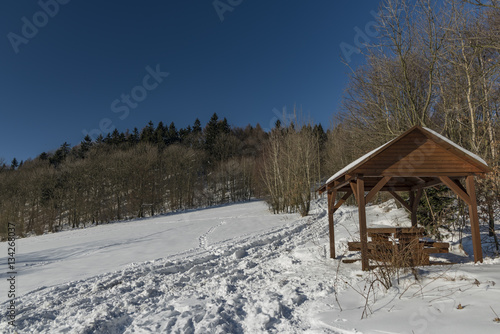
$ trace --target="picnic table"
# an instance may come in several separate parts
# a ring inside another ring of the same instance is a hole
[[[420,227],[400,227],[376,225],[367,228],[368,237],[372,239],[368,241],[368,255],[370,259],[379,262],[391,262],[395,265],[402,266],[407,266],[430,265],[429,254],[436,253],[448,253],[449,243],[430,241],[432,240],[421,240],[424,236],[425,229]],[[361,251],[361,242],[348,242],[349,251]]]

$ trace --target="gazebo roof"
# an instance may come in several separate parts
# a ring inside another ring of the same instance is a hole
[[[352,194],[357,199],[360,230],[360,243],[362,266],[363,270],[368,270],[370,257],[374,258],[368,248],[368,234],[366,220],[366,203],[370,202],[379,191],[387,191],[411,213],[411,224],[413,229],[418,228],[417,211],[421,197],[425,188],[432,187],[443,184],[449,188],[468,205],[470,218],[475,262],[482,261],[482,254],[474,176],[483,175],[491,171],[484,160],[454,143],[448,139],[429,129],[418,126],[414,126],[396,138],[361,157],[334,174],[323,186],[318,189],[319,193],[328,192],[328,214],[330,241],[330,256],[335,259],[334,225],[333,214]],[[409,202],[398,195],[399,191],[409,192]],[[345,193],[342,198],[337,201],[336,196],[340,191]],[[465,188],[462,182],[465,178]]]
[[[333,187],[341,191],[349,189],[348,180],[358,174],[362,175],[367,178],[366,189],[371,189],[382,177],[391,177],[390,181],[380,190],[399,191],[406,191],[433,186],[442,183],[438,177],[443,176],[461,178],[471,175],[481,175],[491,170],[483,159],[471,152],[461,147],[445,137],[430,129],[418,126],[414,126],[396,138],[375,149],[349,164],[329,178],[323,186],[317,190],[321,193]]]

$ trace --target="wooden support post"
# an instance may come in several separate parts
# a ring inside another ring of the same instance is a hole
[[[328,191],[328,216],[329,226],[330,248],[330,258],[334,258],[336,257],[335,250],[335,243],[334,226],[334,222],[333,218],[334,212],[334,205],[335,203],[337,190],[331,190],[333,191]]]
[[[417,224],[417,220],[416,213],[413,209],[413,207],[415,200],[415,192],[410,190],[409,193],[409,202],[411,209],[411,221],[412,227],[416,226]]]
[[[356,187],[356,182],[354,181],[350,181],[350,184],[349,182],[352,191],[355,197],[357,203],[359,203],[358,201],[358,197]]]
[[[361,174],[360,176],[357,177],[356,184],[356,189],[358,204],[359,225],[360,229],[361,252],[362,262],[362,270],[369,270],[368,246],[367,239],[366,213],[365,203],[365,199],[364,192],[365,194],[364,184],[364,180]]]
[[[410,197],[411,217],[412,227],[416,227],[418,223],[417,218],[417,211],[421,196],[422,196],[423,189],[421,188],[417,190],[416,194],[412,191],[410,191]]]
[[[466,177],[466,184],[467,194],[470,199],[470,203],[468,203],[471,227],[473,244],[474,258],[474,262],[483,262],[483,258],[481,242],[478,216],[476,195],[475,191],[475,187],[474,176],[470,175]]]

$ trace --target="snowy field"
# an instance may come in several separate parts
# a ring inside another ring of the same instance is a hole
[[[300,218],[296,215],[271,215],[265,204],[257,201],[127,222],[123,222],[17,240],[17,328],[9,327],[5,317],[7,306],[7,268],[4,260],[0,267],[0,298],[2,313],[0,332],[37,333],[500,333],[500,323],[493,321],[500,312],[500,259],[486,255],[483,264],[473,264],[470,237],[466,230],[463,251],[458,247],[456,235],[450,235],[451,252],[433,260],[452,261],[459,264],[419,268],[419,282],[410,274],[405,274],[387,291],[376,282],[367,299],[368,285],[374,281],[373,274],[360,271],[360,262],[346,264],[328,258],[328,231],[325,199],[315,201],[310,217]],[[337,255],[348,258],[360,257],[347,251],[347,242],[357,238],[358,232],[356,207],[343,207],[335,213],[337,245]],[[392,201],[367,208],[368,224],[409,225],[405,211],[396,207]],[[0,243],[0,253],[7,254],[7,243]]]

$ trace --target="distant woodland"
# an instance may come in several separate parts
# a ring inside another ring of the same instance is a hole
[[[141,129],[122,132],[117,130],[94,140],[87,136],[76,146],[65,143],[56,151],[44,153],[29,161],[0,164],[0,235],[5,237],[7,222],[16,222],[18,235],[59,231],[64,226],[77,227],[176,211],[260,198],[265,198],[273,212],[297,212],[307,216],[314,191],[325,179],[350,162],[415,125],[421,125],[433,129],[486,160],[496,171],[485,178],[477,180],[482,221],[491,224],[499,209],[500,187],[499,163],[500,51],[500,5],[499,1],[420,0],[414,1],[386,0],[382,4],[377,24],[370,27],[369,43],[350,51],[364,54],[364,64],[351,70],[340,110],[332,111],[332,122],[326,131],[321,124],[302,123],[295,117],[278,121],[272,130],[265,132],[259,125],[242,128],[231,127],[226,119],[219,119],[216,113],[204,127],[198,119],[188,128],[177,129],[174,123],[150,123]],[[441,212],[459,213],[465,209],[441,198],[452,196],[444,189],[426,194],[420,218],[441,224],[448,224]]]

